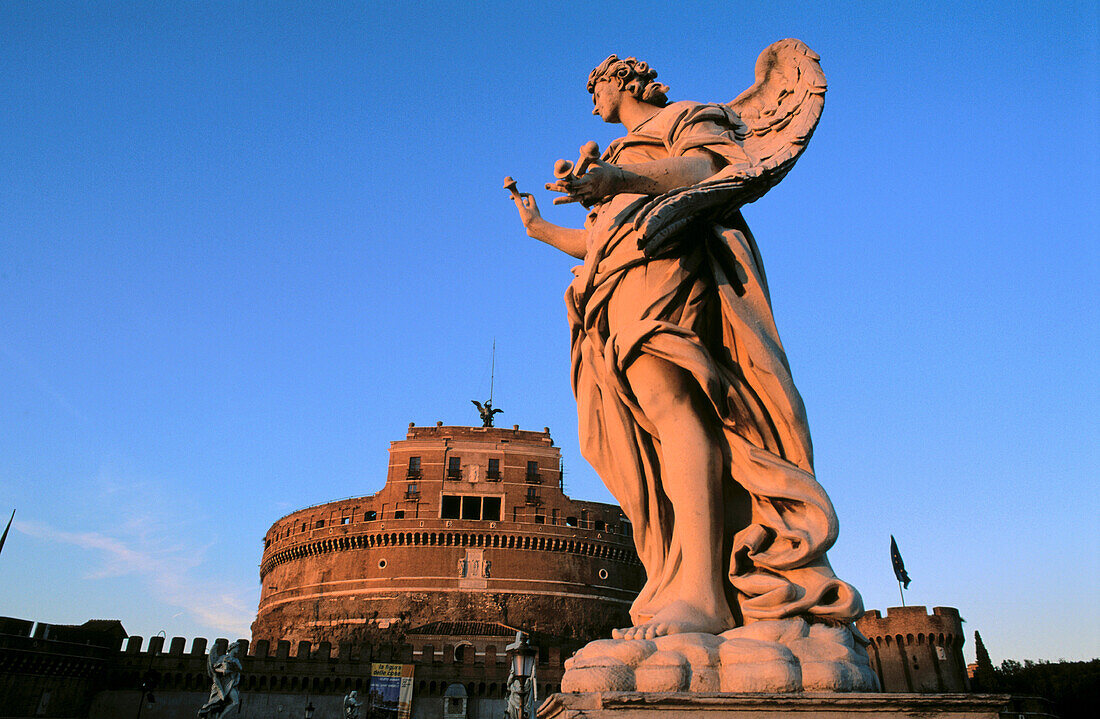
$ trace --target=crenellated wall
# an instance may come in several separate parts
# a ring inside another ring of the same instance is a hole
[[[970,691],[962,649],[965,639],[958,610],[950,607],[934,607],[930,615],[923,606],[889,607],[885,617],[877,610],[869,610],[856,624],[871,643],[868,650],[872,665],[879,677],[884,691],[927,693]]]
[[[152,637],[131,636],[118,646],[107,647],[38,638],[25,634],[0,634],[0,717],[83,717],[105,719],[136,715],[140,703],[144,719],[192,719],[206,698],[211,684],[206,672],[208,650],[212,647],[223,653],[229,645],[228,639],[195,639]],[[423,637],[401,645],[362,645],[260,640],[251,644],[242,639],[242,705],[240,719],[299,716],[307,702],[314,704],[320,716],[337,716],[343,696],[353,689],[366,696],[373,662],[414,664],[414,719],[431,719],[442,716],[443,694],[450,683],[463,683],[470,698],[471,717],[497,718],[503,709],[509,664],[504,648],[512,639],[500,636],[477,642],[446,642],[437,637]],[[559,690],[564,661],[572,648],[541,647],[537,669],[539,695],[546,696]],[[143,683],[152,690],[155,702],[149,703],[141,690]]]
[[[364,645],[282,640],[277,642],[241,640],[242,691],[291,693],[344,694],[353,689],[365,691],[369,682],[370,665],[375,662],[416,664],[415,696],[441,696],[447,684],[456,681],[466,684],[470,696],[503,696],[503,684],[508,672],[508,658],[504,648],[512,638],[501,637],[498,641],[480,642],[474,651],[455,652],[464,642],[440,643],[429,638],[399,645]],[[204,638],[193,639],[188,650],[182,637],[173,637],[166,652],[163,637],[152,637],[147,643],[141,636],[130,636],[104,676],[111,689],[137,689],[148,672],[156,674],[155,691],[207,690],[210,683],[206,673],[207,654],[212,647],[223,654],[229,646],[229,639],[217,638],[212,645]],[[557,691],[565,659],[571,654],[570,649],[552,646],[540,648],[538,672],[543,689]]]

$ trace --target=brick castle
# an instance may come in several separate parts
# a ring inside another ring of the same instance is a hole
[[[618,506],[570,499],[562,490],[561,454],[548,433],[511,428],[444,426],[409,427],[406,439],[391,443],[386,485],[372,495],[329,502],[298,510],[276,521],[266,534],[260,572],[262,587],[257,618],[252,627],[253,641],[360,642],[381,631],[444,636],[453,629],[438,624],[464,622],[520,628],[550,641],[607,636],[612,627],[629,625],[628,608],[645,577],[633,545],[631,527]]]

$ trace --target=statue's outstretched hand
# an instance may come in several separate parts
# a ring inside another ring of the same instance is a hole
[[[543,219],[534,197],[528,193],[520,193],[512,197],[517,208],[522,223],[526,229],[531,230],[531,225]]]
[[[566,177],[545,186],[549,190],[566,193],[566,197],[556,199],[555,204],[570,202],[579,202],[589,208],[599,201],[615,195],[625,190],[625,174],[619,166],[594,158],[591,165],[581,177]]]
[[[504,186],[511,194],[511,198],[515,205],[528,236],[544,242],[576,258],[583,259],[586,252],[586,230],[565,228],[549,222],[542,217],[534,197],[527,193],[520,193],[513,178],[507,177]]]

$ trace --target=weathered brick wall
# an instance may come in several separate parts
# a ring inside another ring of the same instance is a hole
[[[443,694],[450,683],[463,683],[470,699],[471,718],[484,719],[499,717],[506,694],[508,663],[502,646],[510,640],[504,639],[492,651],[466,652],[456,661],[453,644],[351,645],[335,648],[328,643],[245,641],[240,690],[243,697],[240,719],[267,719],[280,716],[299,716],[308,701],[314,704],[320,716],[337,716],[343,695],[354,689],[367,696],[371,662],[415,663],[413,703],[415,719],[430,719],[441,714]],[[207,639],[196,639],[187,653],[182,638],[174,638],[167,653],[159,652],[159,643],[150,642],[150,647],[141,652],[142,637],[131,637],[99,684],[87,716],[91,719],[112,719],[135,714],[141,697],[138,688],[147,671],[155,674],[154,705],[145,705],[142,716],[152,719],[191,719],[205,700],[210,681],[205,674]],[[557,648],[543,649],[537,669],[540,696],[559,691],[565,653]],[[213,646],[222,652],[229,645],[225,638],[216,640]]]
[[[870,610],[857,622],[857,626],[872,643],[868,648],[872,666],[878,674],[884,691],[929,693],[944,692],[964,692],[969,690],[962,650],[965,639],[958,610],[950,607],[934,607],[931,616],[924,606],[890,607],[885,617],[877,610]]]
[[[561,491],[560,453],[548,434],[508,428],[410,427],[406,440],[392,443],[386,485],[374,495],[335,501],[299,510],[275,522],[266,535],[261,570],[262,591],[252,638],[273,640],[280,638],[339,641],[361,636],[364,624],[414,626],[437,620],[498,622],[565,638],[604,636],[614,626],[628,626],[628,607],[645,580],[634,548],[630,527],[618,506],[572,500]],[[495,509],[490,517],[458,519],[447,515],[442,499],[449,496],[481,502],[492,497]]]
[[[0,633],[0,717],[71,717],[85,714],[97,689],[101,686],[118,648],[32,637],[30,632],[33,622],[6,618]]]

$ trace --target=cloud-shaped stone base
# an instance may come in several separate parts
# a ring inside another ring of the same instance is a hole
[[[716,635],[696,633],[668,635],[651,640],[598,640],[587,645],[565,663],[562,692],[640,691],[649,692],[717,692],[776,693],[803,692],[866,692],[879,690],[878,679],[871,669],[862,638],[857,639],[851,627],[810,624],[801,619],[757,622]]]

